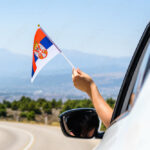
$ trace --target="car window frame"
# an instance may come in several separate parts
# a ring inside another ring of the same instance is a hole
[[[140,40],[135,51],[133,56],[131,60],[128,68],[123,81],[122,85],[120,89],[116,103],[111,120],[111,123],[123,113],[126,111],[129,103],[130,98],[134,85],[135,84],[138,73],[140,67],[145,54],[148,42],[148,41],[150,38],[150,22],[146,27]]]

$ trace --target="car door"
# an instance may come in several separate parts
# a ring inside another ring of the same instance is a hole
[[[126,125],[130,126],[128,119],[129,114],[132,113],[132,108],[134,108],[134,104],[135,104],[139,93],[140,93],[141,88],[146,77],[148,65],[150,60],[150,24],[148,24],[141,38],[133,56],[129,66],[120,90],[115,107],[112,117],[110,126],[106,131],[104,135],[103,139],[100,144],[97,148],[97,150],[101,150],[105,149],[106,150],[113,149],[113,144],[116,149],[117,147],[116,148],[117,143],[119,146],[119,139],[122,138],[123,134],[120,134],[124,131],[129,132],[127,131],[126,130]],[[132,105],[131,102],[132,98],[133,100]],[[131,138],[130,141],[135,140]],[[133,135],[127,134],[131,136]],[[128,139],[123,139],[126,140]]]

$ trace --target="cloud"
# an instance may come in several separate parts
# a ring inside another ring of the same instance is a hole
[[[35,91],[34,91],[33,95],[39,95],[43,93],[43,91],[41,90],[37,90]]]

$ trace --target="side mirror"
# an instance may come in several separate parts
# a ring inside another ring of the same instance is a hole
[[[65,136],[71,137],[82,138],[91,138],[95,137],[98,138],[102,138],[104,133],[105,132],[100,133],[98,132],[99,128],[100,121],[95,110],[96,109],[90,108],[79,108],[77,109],[73,109],[65,112],[60,115],[60,123],[62,131],[63,132]]]

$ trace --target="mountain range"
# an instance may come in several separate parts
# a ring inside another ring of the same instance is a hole
[[[0,79],[0,101],[4,99],[13,100],[18,99],[22,96],[29,96],[35,99],[42,97],[49,99],[54,98],[58,99],[60,98],[64,99],[73,98],[83,98],[88,97],[84,93],[79,91],[73,87],[72,78],[71,79],[72,69],[66,61],[60,54],[58,55],[44,67],[38,75],[35,80],[31,85],[30,81],[31,77],[32,57],[20,54],[16,54],[8,50],[0,48],[0,66],[1,70]],[[130,61],[130,57],[113,58],[115,57],[102,56],[94,54],[89,54],[74,50],[63,50],[64,54],[71,60],[74,65],[90,75],[91,75],[94,80],[99,88],[100,91],[104,97],[116,97],[118,93],[120,87],[125,73],[127,68]]]

